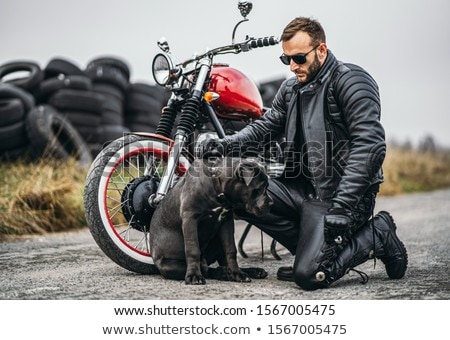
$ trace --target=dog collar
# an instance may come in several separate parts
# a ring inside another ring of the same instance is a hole
[[[214,168],[211,168],[211,176],[213,183],[214,188],[216,192],[216,197],[221,206],[227,209],[228,209],[232,208],[232,204],[227,198],[225,194],[222,189],[222,182],[219,176],[216,175],[216,168],[212,167]]]

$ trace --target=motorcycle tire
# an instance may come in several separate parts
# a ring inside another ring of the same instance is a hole
[[[142,274],[151,274],[151,269],[149,264],[153,262],[151,257],[148,227],[153,210],[148,204],[148,198],[151,194],[156,192],[160,177],[166,165],[170,147],[169,141],[144,135],[130,134],[116,140],[107,145],[96,157],[87,174],[84,191],[84,205],[86,220],[93,238],[104,253],[118,265],[130,271]],[[180,158],[175,176],[179,177],[184,175],[190,164],[190,160],[182,154]]]

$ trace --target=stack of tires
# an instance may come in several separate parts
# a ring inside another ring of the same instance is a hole
[[[31,159],[35,159],[43,155],[64,160],[69,157],[75,157],[82,166],[88,166],[92,160],[91,154],[81,136],[68,120],[52,107],[42,103],[38,100],[45,91],[41,91],[45,74],[38,64],[30,61],[16,61],[0,65],[0,157],[9,161],[24,156]]]
[[[103,103],[101,117],[98,127],[98,135],[96,141],[92,141],[91,147],[94,154],[97,147],[97,152],[104,144],[121,137],[125,134],[130,132],[130,129],[124,125],[124,113],[125,95],[129,84],[130,74],[130,68],[124,60],[114,57],[99,57],[90,61],[87,65],[85,71],[92,81],[93,87],[93,91],[103,97]]]
[[[0,153],[3,157],[1,158],[14,159],[28,151],[30,141],[26,133],[25,119],[29,111],[33,108],[35,104],[33,96],[24,90],[14,85],[8,84],[0,84]]]
[[[54,58],[49,61],[44,70],[45,77],[38,92],[37,98],[40,103],[49,105],[55,109],[72,124],[87,145],[88,148],[91,152],[91,143],[96,142],[98,138],[98,128],[102,113],[103,97],[93,91],[92,81],[85,72],[72,62],[66,59],[60,58]]]
[[[126,101],[124,110],[125,116],[125,124],[131,131],[151,132],[155,132],[158,123],[160,118],[160,114],[162,109],[169,99],[170,94],[171,93],[158,86],[154,86],[141,82],[137,83],[133,83],[128,86],[126,94]]]
[[[142,132],[155,132],[162,107],[167,103],[170,93],[159,87],[144,83],[130,83],[130,66],[122,59],[110,56],[102,56],[92,59],[83,70],[69,59],[59,57],[51,59],[43,69],[36,63],[29,61],[16,61],[0,65],[0,158],[15,159],[21,156],[36,158],[42,155],[64,158],[75,154],[81,162],[87,163],[100,152],[103,146],[131,131]]]
[[[272,103],[273,100],[277,92],[281,85],[286,79],[285,77],[281,77],[269,81],[261,82],[258,87],[263,101],[263,106],[266,107],[271,107]]]

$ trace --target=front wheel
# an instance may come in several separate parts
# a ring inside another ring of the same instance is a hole
[[[84,204],[86,219],[93,238],[105,254],[116,263],[126,269],[138,273],[147,274],[151,273],[150,263],[152,263],[150,248],[149,227],[154,208],[149,206],[148,199],[152,194],[156,192],[162,175],[166,166],[170,148],[169,142],[164,140],[152,137],[131,134],[117,140],[108,145],[96,158],[88,171],[84,191]],[[183,176],[190,164],[189,160],[181,155],[176,171],[175,176]]]

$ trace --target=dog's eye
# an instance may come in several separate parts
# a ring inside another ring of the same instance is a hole
[[[263,194],[266,189],[265,187],[260,187],[262,188],[252,190],[251,196],[252,198],[256,198],[261,195]]]

